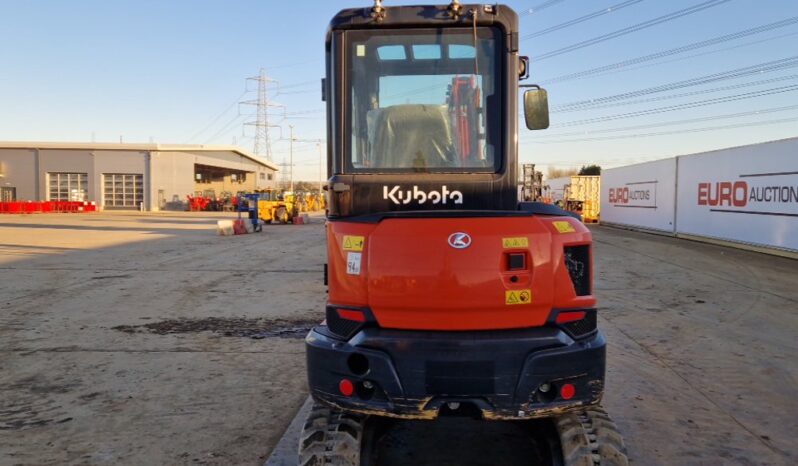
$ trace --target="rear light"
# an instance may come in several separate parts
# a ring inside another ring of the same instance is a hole
[[[366,320],[365,316],[363,312],[358,310],[342,309],[336,309],[338,316],[342,319],[358,322],[365,322]]]
[[[574,339],[580,339],[593,334],[597,329],[597,314],[596,309],[580,309],[578,310],[554,310],[548,321],[550,325],[555,325],[565,331],[568,335]]]
[[[557,316],[555,320],[557,324],[563,324],[576,321],[581,320],[585,317],[586,313],[585,311],[573,311],[571,312],[560,312]]]
[[[577,296],[585,296],[591,294],[590,259],[590,245],[582,245],[580,246],[566,246],[564,249],[564,261]]]
[[[563,384],[560,390],[560,394],[561,398],[565,400],[569,400],[574,397],[575,393],[575,388],[573,384],[568,383],[564,384]]]
[[[326,309],[326,323],[329,330],[334,334],[342,338],[347,340],[356,334],[364,325],[373,320],[368,311],[364,309],[340,308],[329,306]]]
[[[339,390],[341,394],[347,397],[353,396],[354,388],[354,384],[350,380],[346,379],[342,379],[339,383]]]

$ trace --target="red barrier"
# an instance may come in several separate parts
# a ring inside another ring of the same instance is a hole
[[[0,213],[16,214],[27,213],[67,213],[90,212],[97,212],[97,207],[96,202],[91,201],[10,201],[8,202],[0,202]]]

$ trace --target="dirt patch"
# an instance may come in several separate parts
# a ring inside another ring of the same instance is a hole
[[[242,318],[225,318],[209,317],[201,319],[172,319],[138,325],[124,325],[113,327],[114,330],[130,333],[151,333],[161,335],[187,333],[212,332],[221,336],[240,337],[246,337],[256,339],[271,337],[296,338],[304,338],[311,328],[319,323],[318,320],[304,319],[264,319]]]

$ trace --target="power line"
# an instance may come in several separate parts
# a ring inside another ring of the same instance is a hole
[[[700,123],[719,120],[737,118],[756,115],[761,115],[798,109],[798,105],[791,105],[789,106],[776,107],[750,111],[688,119],[676,120],[648,124],[623,127],[584,131],[575,131],[566,133],[554,134],[544,134],[533,139],[538,140],[545,137],[557,138],[577,136],[584,136],[596,134],[602,134],[656,128],[667,126],[675,126],[687,124]]]
[[[634,65],[710,46],[769,31],[798,23],[798,16],[780,21],[720,36],[643,56],[638,57],[574,73],[563,75],[540,81],[540,85],[573,80],[608,71],[613,71]]]
[[[326,112],[326,109],[318,109],[316,110],[308,110],[302,111],[288,112],[283,114],[284,117],[287,116],[303,115],[310,114],[315,114],[322,113]]]
[[[699,53],[694,54],[682,57],[675,58],[655,63],[644,64],[626,69],[617,70],[600,74],[597,76],[599,77],[622,72],[636,70],[654,66],[658,66],[699,57],[726,51],[737,49],[743,47],[762,43],[784,38],[790,36],[798,35],[798,31],[793,33],[785,34],[764,39],[742,43],[737,45]]]
[[[786,58],[712,74],[666,84],[614,95],[572,102],[555,107],[557,111],[569,111],[589,108],[608,103],[642,96],[711,83],[724,80],[732,79],[790,68],[798,66],[798,56]]]
[[[798,121],[798,117],[788,118],[726,125],[670,131],[646,133],[642,133],[630,135],[609,136],[590,138],[575,139],[554,141],[539,141],[531,140],[526,142],[538,144],[553,144],[582,142],[640,138],[692,133],[722,130],[724,129],[745,128],[757,126],[764,126]]]
[[[547,0],[542,3],[535,6],[526,10],[519,14],[519,17],[523,17],[531,15],[562,2],[563,0]]]
[[[538,37],[553,32],[596,18],[616,11],[643,1],[644,0],[628,0],[574,19],[524,36],[520,40],[526,40],[531,38]]]
[[[204,144],[208,144],[215,139],[220,136],[226,134],[234,123],[238,120],[245,115],[241,114],[237,114],[235,117],[226,124],[216,133],[205,141]]]
[[[313,80],[311,81],[307,81],[285,85],[278,85],[277,87],[279,92],[283,89],[287,89],[306,86],[314,85],[320,86],[320,81],[318,80]]]
[[[534,57],[534,60],[538,61],[581,49],[592,45],[619,37],[670,21],[726,3],[732,0],[708,0],[697,5],[674,12],[606,34],[580,42]]]
[[[200,135],[205,132],[209,129],[224,115],[231,109],[238,104],[238,102],[248,91],[245,90],[242,94],[237,97],[233,102],[214,118],[213,120],[200,130],[193,134],[187,141],[190,142],[197,138]]]
[[[552,113],[570,112],[575,111],[601,109],[620,106],[633,105],[694,96],[716,92],[739,89],[776,82],[798,79],[798,75],[789,75],[780,77],[743,83],[736,85],[718,87],[696,91],[650,98],[609,103],[601,105],[594,105],[575,108],[553,108]]]
[[[656,114],[685,109],[701,107],[723,103],[790,92],[798,90],[798,85],[785,86],[746,93],[705,100],[663,107],[606,116],[588,119],[578,120],[567,122],[557,125],[557,127],[567,127],[615,120]]]

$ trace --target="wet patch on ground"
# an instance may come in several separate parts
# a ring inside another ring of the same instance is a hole
[[[161,335],[189,333],[210,332],[223,336],[238,337],[244,337],[256,339],[271,337],[294,338],[304,338],[311,328],[320,322],[316,319],[264,319],[242,318],[225,318],[210,317],[201,319],[171,319],[139,325],[124,325],[113,327],[114,330],[130,333],[149,333]]]

